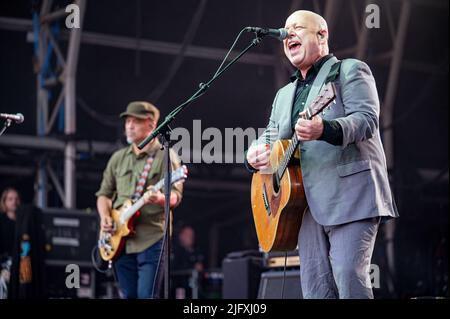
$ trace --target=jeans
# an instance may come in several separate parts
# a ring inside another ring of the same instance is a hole
[[[162,250],[162,239],[145,250],[139,253],[126,254],[125,252],[116,260],[114,266],[120,288],[125,299],[152,299],[158,297],[159,285],[153,283],[158,276],[155,272],[162,273],[163,264],[162,261],[158,269],[159,258]],[[162,260],[164,259],[162,255]]]

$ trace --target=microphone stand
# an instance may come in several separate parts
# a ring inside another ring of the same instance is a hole
[[[0,132],[0,136],[5,132],[7,128],[11,126],[12,120],[8,118],[8,120],[7,118],[4,124],[4,126]]]
[[[157,136],[160,135],[162,139],[163,143],[165,163],[165,183],[164,187],[165,203],[164,207],[165,213],[165,227],[163,251],[164,251],[164,299],[169,299],[170,271],[170,231],[171,227],[170,212],[171,175],[171,164],[169,148],[171,139],[170,140],[171,129],[169,125],[181,111],[201,96],[206,93],[212,83],[218,78],[232,65],[244,55],[249,50],[260,43],[261,39],[265,34],[259,32],[255,32],[255,37],[249,45],[243,50],[223,68],[218,70],[212,78],[206,83],[200,83],[199,88],[190,98],[175,108],[168,114],[163,122],[148,136],[138,145],[139,150],[143,148]],[[238,39],[245,29],[243,29],[236,39],[235,44]],[[231,53],[234,43],[230,51]]]

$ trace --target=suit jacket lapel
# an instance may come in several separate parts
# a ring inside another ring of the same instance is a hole
[[[290,96],[289,103],[289,113],[287,114],[292,114],[292,111],[295,97],[296,89],[298,81],[298,79],[296,79],[292,84],[288,93],[289,98]]]
[[[291,119],[292,110],[295,97],[295,94],[298,80],[293,81],[286,89],[283,96],[286,96],[286,100],[284,102],[282,106],[284,106],[280,112],[280,117],[282,125],[278,126],[280,138],[289,138],[292,136]],[[288,114],[287,112],[286,108],[288,110]]]
[[[326,61],[321,68],[313,83],[306,102],[305,106],[305,110],[309,106],[313,99],[317,96],[325,81],[329,73],[331,68],[338,60],[337,58],[333,56]]]

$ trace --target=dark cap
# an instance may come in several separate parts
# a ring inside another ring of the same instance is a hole
[[[148,102],[142,101],[136,101],[128,104],[126,111],[120,114],[121,119],[122,118],[128,116],[132,116],[137,118],[144,119],[150,118],[153,119],[155,123],[157,123],[159,119],[160,113],[158,109],[152,104]]]

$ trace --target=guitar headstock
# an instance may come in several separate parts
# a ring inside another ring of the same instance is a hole
[[[177,170],[173,171],[171,180],[173,184],[174,183],[177,182],[181,180],[185,180],[187,178],[188,170],[185,164],[176,169]]]
[[[331,81],[323,86],[321,90],[317,96],[311,103],[306,112],[307,117],[310,119],[319,113],[333,101],[336,97],[336,90],[334,85]]]
[[[177,169],[172,172],[171,177],[171,184],[184,181],[187,177],[188,171],[186,165],[182,165]],[[150,185],[147,189],[147,190],[143,195],[144,199],[147,200],[151,195],[154,192],[162,189],[164,185],[164,178],[154,185]]]

